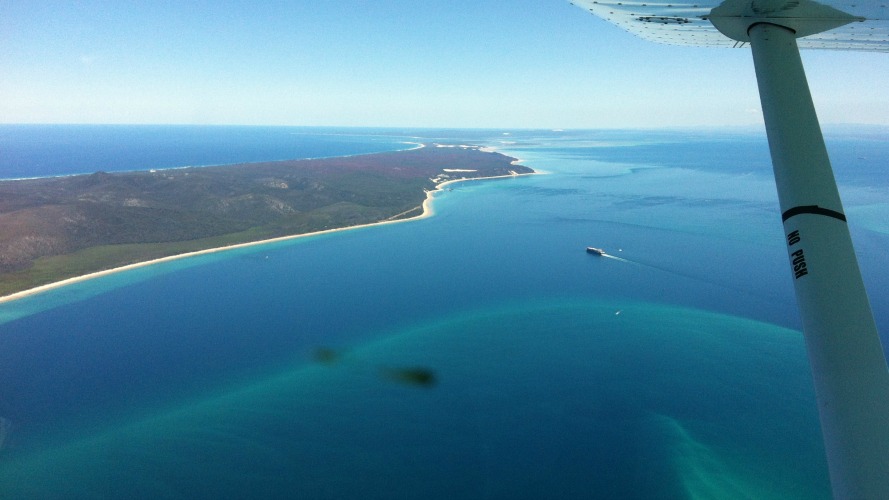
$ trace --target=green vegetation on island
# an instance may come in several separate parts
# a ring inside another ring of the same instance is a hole
[[[0,181],[0,296],[77,276],[139,262],[206,249],[325,230],[420,216],[426,193],[447,180],[466,179],[532,173],[532,169],[514,164],[515,159],[474,146],[431,145],[411,150],[324,159],[285,161],[116,173],[101,172],[77,176]]]

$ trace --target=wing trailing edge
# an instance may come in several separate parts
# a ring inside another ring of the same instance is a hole
[[[788,23],[794,23],[799,27],[797,45],[802,49],[848,50],[889,52],[889,6],[886,2],[837,0],[710,0],[687,2],[672,2],[668,0],[623,1],[611,0],[572,0],[571,3],[644,39],[664,44],[711,47],[738,48],[747,46],[746,31],[741,34],[730,28],[733,18],[738,18],[738,25],[748,26],[758,17],[782,17]]]

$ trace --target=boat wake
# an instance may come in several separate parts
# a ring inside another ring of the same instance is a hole
[[[593,247],[587,247],[586,252],[601,258],[606,258],[629,264],[636,266],[652,269],[689,279],[716,286],[745,294],[752,297],[761,298],[758,294],[750,290],[733,286],[730,284],[710,279],[697,275],[681,272],[675,269],[664,267],[654,264],[635,261],[627,259],[606,253],[604,249]]]
[[[632,262],[626,259],[612,255],[608,254],[603,254],[600,256],[607,258],[613,259],[621,262],[632,263]]]
[[[650,263],[641,262],[627,259],[604,253],[600,256],[636,266],[655,270],[688,279],[704,283],[747,295],[747,296],[763,300],[763,296],[749,289],[735,286],[729,283],[707,278],[699,275],[679,271],[679,270]]]
[[[607,253],[604,249],[595,247],[586,247],[586,253],[600,257],[608,258],[624,262],[631,262],[627,260]]]

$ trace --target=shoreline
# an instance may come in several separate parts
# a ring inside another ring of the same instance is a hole
[[[319,160],[338,158],[350,158],[378,153],[370,152],[372,153],[357,153],[353,154],[324,157],[314,157],[287,159],[266,160],[255,162],[223,163],[219,164],[184,165],[172,167],[166,167],[147,169],[123,170],[113,170],[109,173],[155,172],[179,170],[197,168],[220,167],[234,166],[252,163],[270,163],[290,161]],[[13,181],[22,181],[60,178],[89,175],[96,172],[84,172],[55,175],[30,177],[0,178],[0,182]],[[405,149],[398,149],[382,152],[393,152],[410,151],[422,148],[426,146],[424,143],[409,141],[403,141],[399,144],[409,145],[413,146]]]
[[[433,190],[426,191],[426,197],[419,207],[395,215],[388,219],[376,222],[343,227],[279,237],[200,250],[129,264],[114,268],[73,277],[24,290],[0,297],[0,304],[4,304],[73,284],[131,270],[186,258],[272,243],[325,234],[390,224],[414,221],[430,217],[434,215],[432,204],[435,194],[442,192],[442,187],[453,183],[469,181],[511,178],[532,175],[538,175],[538,172],[524,174],[514,173],[508,175],[455,179],[442,182]],[[419,208],[423,209],[419,215],[402,219],[392,219],[406,213],[415,211]]]

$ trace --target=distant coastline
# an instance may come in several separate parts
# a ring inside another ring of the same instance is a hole
[[[5,295],[0,297],[0,304],[10,302],[77,283],[148,266],[197,256],[256,246],[325,234],[423,219],[435,215],[432,203],[437,193],[441,193],[443,187],[459,182],[481,180],[504,179],[539,174],[539,172],[523,167],[530,172],[509,171],[509,174],[459,178],[435,182],[435,189],[425,190],[425,197],[421,205],[380,221],[332,228],[304,233],[293,234],[199,250],[137,262],[63,279]],[[456,148],[469,148],[486,153],[494,153],[494,149],[481,147],[460,145],[434,145],[439,147]],[[471,169],[442,169],[447,172],[475,172]],[[510,159],[510,165],[517,166],[522,160],[510,157],[505,157]],[[402,151],[414,151],[428,146],[424,144],[417,144],[417,147]],[[402,218],[401,216],[420,210],[418,215]]]
[[[413,149],[422,139],[414,135],[406,135],[397,130],[386,130],[367,128],[216,125],[101,125],[79,124],[0,124],[0,176],[0,180],[11,180],[86,175],[97,171],[126,172],[235,165],[248,163],[311,159],[325,159]]]

